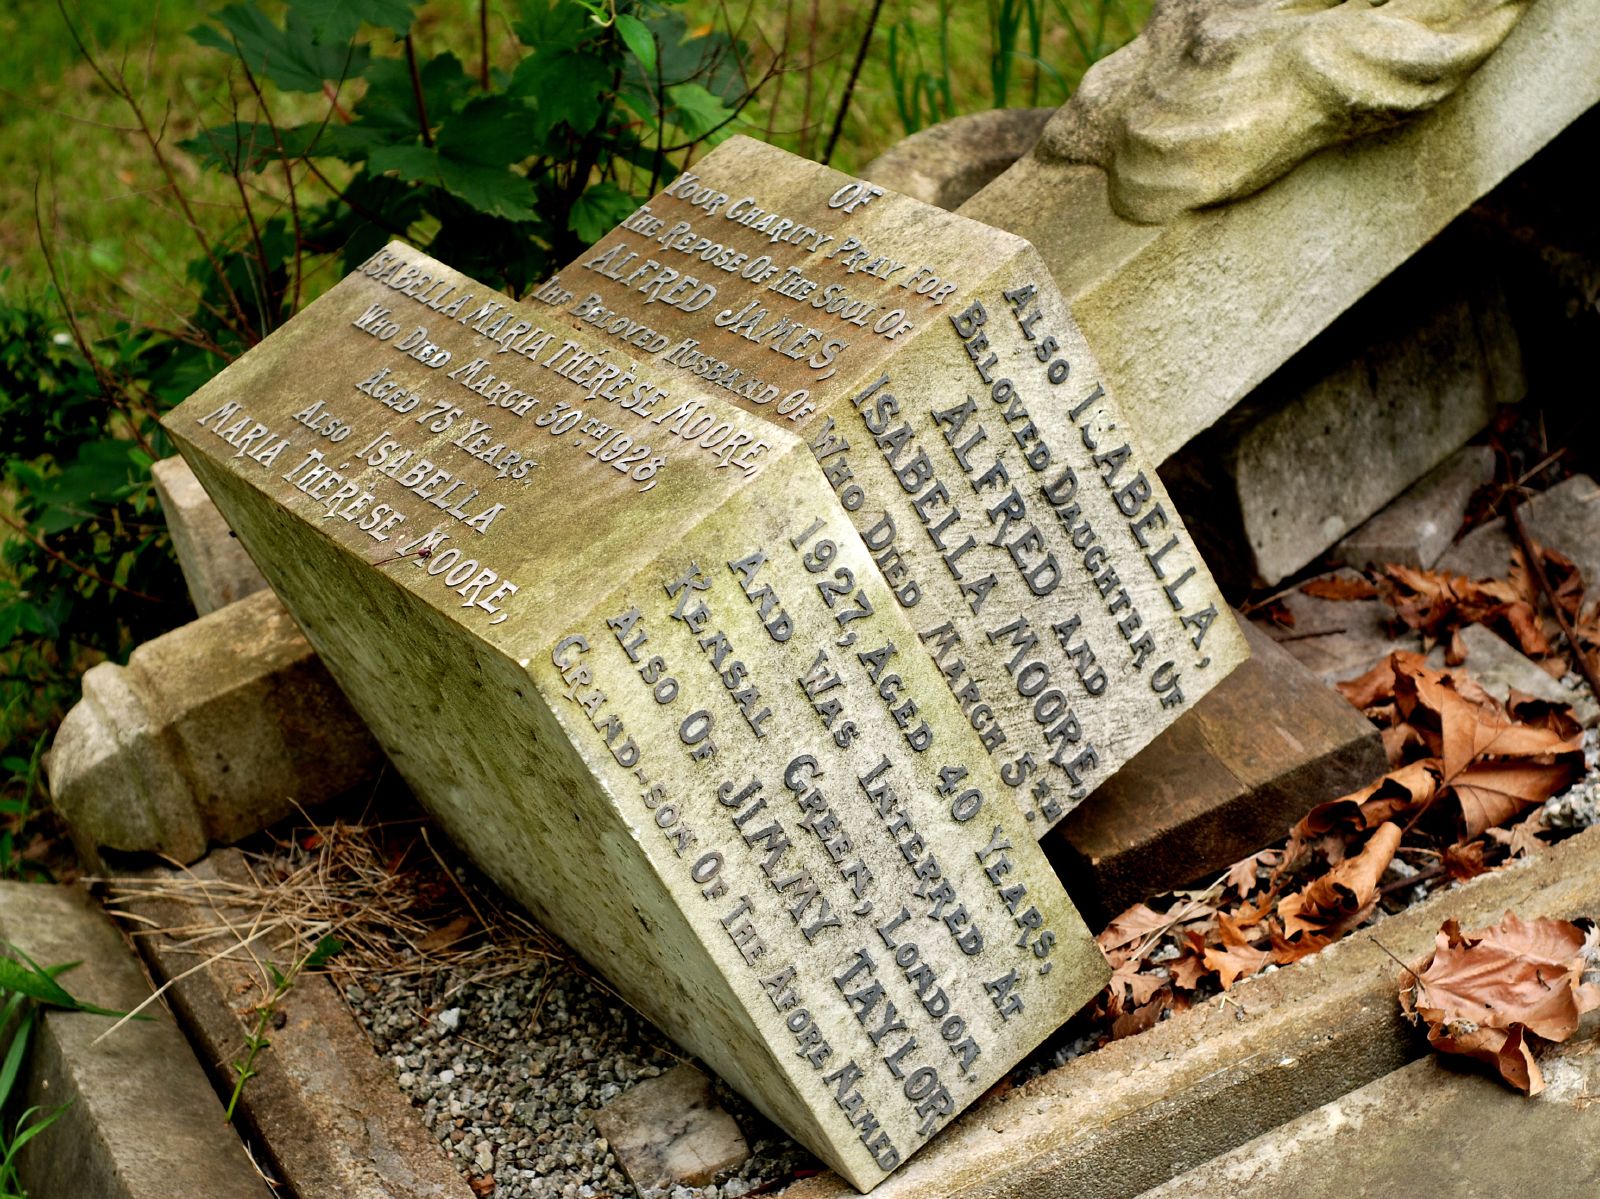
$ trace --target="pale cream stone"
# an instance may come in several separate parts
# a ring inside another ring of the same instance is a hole
[[[266,582],[181,457],[176,456],[155,462],[151,472],[156,491],[192,602],[198,614],[205,615],[267,587]]]

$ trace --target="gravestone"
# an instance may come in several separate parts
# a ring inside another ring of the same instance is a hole
[[[885,584],[1040,837],[1248,656],[1245,642],[1182,522],[1033,247],[1013,236],[870,185],[745,138],[735,138],[705,158],[535,293],[551,325],[601,334],[605,363],[589,375],[589,396],[656,364],[677,385],[698,383],[806,442]],[[680,434],[715,428],[694,398],[653,407],[651,425]]]

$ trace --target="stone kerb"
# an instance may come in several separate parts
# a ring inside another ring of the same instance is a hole
[[[922,1155],[874,1191],[874,1199],[914,1199],[936,1193],[945,1199],[1128,1199],[1294,1118],[1400,1068],[1427,1050],[1425,1040],[1403,1020],[1396,997],[1400,971],[1385,949],[1407,962],[1424,956],[1444,919],[1456,918],[1465,929],[1492,923],[1508,911],[1570,919],[1600,910],[1600,829],[1590,829],[1540,855],[1450,889],[1298,963],[1238,984],[1229,994],[1075,1060],[972,1110]],[[820,1176],[788,1187],[784,1199],[845,1199],[849,1191],[836,1177]]]

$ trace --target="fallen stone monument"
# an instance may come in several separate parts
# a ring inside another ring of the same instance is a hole
[[[1108,969],[1034,841],[1057,817],[1245,656],[1242,637],[1105,389],[1038,259],[1024,242],[743,140],[711,156],[589,254],[587,274],[631,282],[643,314],[585,320],[579,292],[558,278],[520,305],[394,243],[170,414],[166,425],[192,467],[397,768],[443,826],[503,888],[598,967],[619,992],[859,1187],[872,1186],[1100,989]],[[664,234],[675,208],[717,221],[722,244],[680,228],[655,260],[625,243]],[[984,733],[1011,719],[1016,741]]]

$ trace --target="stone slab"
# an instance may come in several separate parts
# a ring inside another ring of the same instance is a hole
[[[737,1123],[716,1101],[708,1078],[692,1066],[685,1063],[654,1078],[643,1080],[595,1114],[595,1128],[604,1137],[629,1181],[643,1194],[664,1192],[676,1186],[707,1186],[745,1161],[751,1151]]]
[[[1073,899],[1093,924],[1104,923],[1136,901],[1213,875],[1284,834],[1311,807],[1364,786],[1388,768],[1378,731],[1363,715],[1249,622],[1245,622],[1253,657],[1158,738],[1055,830],[1048,845]]]
[[[950,1199],[1128,1199],[1404,1066],[1425,1052],[1426,1043],[1402,1017],[1396,997],[1400,970],[1372,938],[1406,961],[1426,954],[1442,921],[1454,917],[1466,928],[1492,923],[1508,910],[1571,919],[1600,907],[1600,829],[1590,829],[1540,855],[1446,891],[1312,957],[1237,985],[1229,994],[1071,1062],[974,1108],[935,1145],[874,1192],[875,1199],[907,1199],[934,1194]],[[837,1199],[850,1193],[839,1179],[825,1175],[789,1186],[784,1199]]]
[[[1574,560],[1592,594],[1600,588],[1600,485],[1587,475],[1575,475],[1525,501],[1521,514],[1529,535],[1538,543],[1558,550]],[[1438,569],[1475,578],[1508,577],[1515,538],[1503,517],[1482,524],[1453,546],[1438,562]]]
[[[1513,690],[1555,703],[1572,705],[1574,715],[1585,728],[1600,723],[1600,706],[1582,682],[1571,688],[1555,678],[1491,630],[1481,625],[1469,625],[1461,631],[1461,640],[1467,653],[1463,668],[1492,695],[1504,702]],[[1445,650],[1442,646],[1429,653],[1429,661],[1436,669],[1444,666]]]
[[[1463,231],[1453,229],[1393,274],[1212,427],[1164,463],[1161,473],[1208,559],[1231,589],[1271,585],[1299,570],[1437,466],[1489,423],[1502,404],[1522,399],[1525,388],[1519,344],[1500,284],[1478,265],[1483,253]]]
[[[1383,509],[1345,537],[1334,548],[1331,557],[1337,563],[1359,569],[1395,563],[1430,570],[1449,547],[1465,520],[1468,502],[1477,490],[1493,481],[1495,466],[1493,449],[1486,446],[1467,446],[1457,451]]]
[[[600,395],[604,334],[537,330],[538,315],[395,243],[167,415],[169,432],[409,785],[454,839],[507,892],[588,959],[623,996],[789,1131],[863,1187],[876,1182],[1101,988],[1109,971],[1000,778],[802,440],[743,412],[688,376],[646,364]],[[925,1005],[903,973],[921,963],[938,983]],[[670,294],[678,304],[708,293],[692,282]]]
[[[205,615],[267,587],[266,582],[182,458],[174,457],[155,462],[151,473],[184,578],[197,613]]]
[[[176,1195],[229,1199],[264,1199],[272,1193],[251,1163],[200,1066],[170,1014],[159,1003],[147,1008],[150,1020],[129,1022],[102,1041],[113,1020],[81,1013],[45,1011],[35,1026],[26,1069],[25,1106],[40,1105],[45,1111],[70,1103],[58,1120],[23,1148],[18,1163],[22,1181],[32,1199],[169,1199]],[[17,945],[44,967],[75,960],[82,963],[60,979],[78,1000],[118,1010],[130,1010],[150,997],[151,989],[133,953],[86,893],[76,888],[0,881],[0,937]]]
[[[1026,154],[1032,147],[1056,109],[1044,108],[1003,108],[962,115],[913,133],[870,162],[862,171],[862,178],[944,210],[956,209]]]
[[[1049,127],[1036,150],[961,207],[964,214],[1019,234],[1039,247],[1106,374],[1108,389],[1123,399],[1149,453],[1159,462],[1217,420],[1472,204],[1600,99],[1600,30],[1584,0],[1542,0],[1527,7],[1499,48],[1444,102],[1406,123],[1315,154],[1254,195],[1179,215],[1163,224],[1139,224],[1114,214],[1101,168],[1048,160]],[[1141,52],[1137,42],[1106,62]]]
[[[186,863],[201,857],[210,843],[230,843],[373,779],[383,765],[382,754],[280,602],[270,591],[259,592],[135,648],[126,666],[106,662],[93,667],[83,678],[83,695],[58,728],[49,760],[50,792],[82,858],[89,864],[102,863],[106,854],[157,852]]]
[[[1264,618],[1254,622],[1299,662],[1329,686],[1357,677],[1374,667],[1393,650],[1422,651],[1421,635],[1404,628],[1392,629],[1393,611],[1380,599],[1346,601],[1322,599],[1293,587],[1277,598],[1293,618],[1292,625],[1282,625]]]
[[[294,1195],[368,1199],[473,1199],[475,1193],[430,1136],[327,976],[300,977],[279,1007],[284,1017],[241,1095],[239,1116],[263,1149],[275,1175]],[[137,942],[154,979],[171,987],[168,994],[221,1094],[231,1092],[235,1078],[231,1064],[240,1058],[246,1033],[253,1029],[256,1007],[269,995],[261,960],[286,968],[300,948],[263,939],[244,950],[234,934],[224,931],[208,937],[153,935],[142,929]],[[155,921],[155,927],[225,926],[251,928],[253,914],[152,899],[129,905],[131,911]],[[218,850],[186,871],[157,871],[157,877],[248,882],[248,870],[237,850]],[[202,966],[208,957],[229,954]]]
[[[1441,1199],[1498,1199],[1530,1192],[1551,1199],[1589,1199],[1600,1191],[1600,1139],[1594,1135],[1600,1092],[1600,1057],[1594,1018],[1572,1040],[1551,1048],[1539,1061],[1548,1089],[1530,1100],[1500,1083],[1435,1057],[1423,1058],[1147,1192],[1140,1199],[1189,1199],[1194,1196],[1224,1194],[1244,1199],[1303,1199],[1308,1196],[1437,1196]]]
[[[742,408],[798,435],[822,467],[838,501],[1003,776],[1040,836],[1244,658],[1243,639],[1122,412],[1035,251],[1019,240],[738,137],[721,146],[567,268],[542,293],[549,317],[581,330],[645,330],[668,377],[711,379]],[[699,315],[655,300],[654,281],[662,270],[693,270],[717,295]],[[636,369],[641,360],[626,341],[614,348]],[[834,347],[805,359],[801,345]]]

